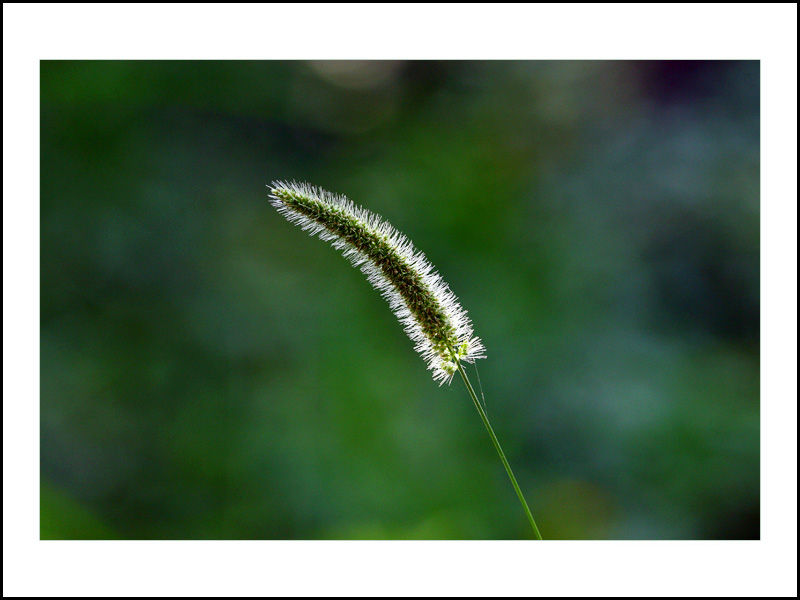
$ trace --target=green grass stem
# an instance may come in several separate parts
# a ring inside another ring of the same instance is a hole
[[[460,362],[456,361],[457,368],[486,429],[505,469],[533,530],[536,540],[542,540],[542,537],[524,496],[519,486],[508,461],[484,410]]]

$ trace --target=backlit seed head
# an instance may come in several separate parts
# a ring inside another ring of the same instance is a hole
[[[472,323],[456,297],[424,255],[401,233],[380,217],[354,204],[348,199],[304,183],[273,182],[270,188],[270,203],[288,220],[309,233],[329,242],[366,275],[369,281],[388,302],[418,352],[427,363],[435,381],[450,383],[459,362],[471,363],[486,356],[483,344],[473,333]]]

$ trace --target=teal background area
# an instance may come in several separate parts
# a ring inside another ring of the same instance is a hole
[[[529,526],[462,383],[437,387],[382,299],[335,251],[287,223],[267,202],[266,185],[274,179],[298,179],[335,191],[386,217],[428,255],[468,310],[489,354],[479,365],[488,412],[546,539],[758,539],[759,535],[759,62],[239,62],[43,61],[41,65],[41,538],[67,539],[500,539],[530,537]]]

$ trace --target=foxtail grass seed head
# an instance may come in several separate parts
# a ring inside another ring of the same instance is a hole
[[[422,252],[418,251],[407,238],[379,216],[355,204],[344,196],[336,195],[305,183],[275,181],[270,187],[270,203],[289,221],[325,241],[329,242],[366,275],[370,283],[385,298],[418,352],[426,362],[435,380],[441,383],[451,381],[459,361],[470,363],[485,356],[485,349],[479,338],[473,335],[472,323],[457,298]]]

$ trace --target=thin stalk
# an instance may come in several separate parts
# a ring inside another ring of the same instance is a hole
[[[536,539],[542,540],[542,537],[531,512],[504,453],[496,436],[485,412],[479,401],[471,384],[459,361],[457,359],[455,362],[472,400],[475,407],[476,408],[498,454],[530,523],[535,535]]]

